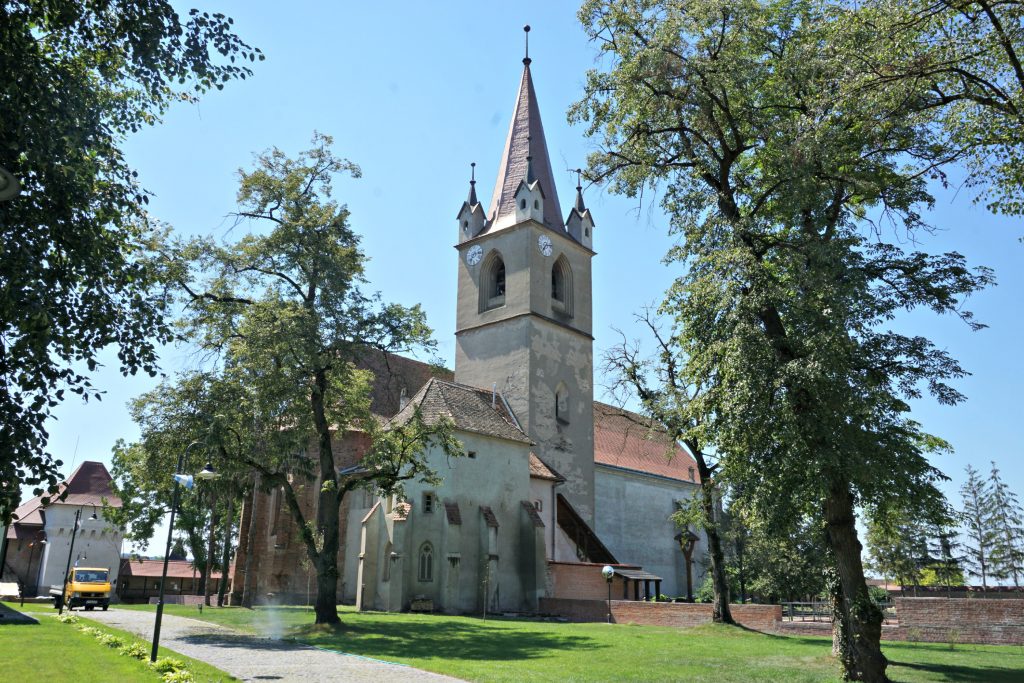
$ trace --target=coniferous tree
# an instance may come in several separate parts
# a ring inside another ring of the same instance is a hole
[[[940,525],[933,528],[928,547],[929,561],[927,569],[932,571],[936,583],[946,587],[947,592],[955,585],[963,585],[963,545],[956,540],[955,530],[946,525]]]
[[[991,576],[991,556],[996,540],[996,533],[991,505],[991,492],[986,482],[980,478],[977,470],[967,464],[966,470],[968,478],[960,490],[964,505],[963,516],[968,542],[966,549],[967,568],[970,574],[981,579],[983,590],[987,590],[988,580]]]
[[[993,461],[989,478],[990,496],[990,508],[995,536],[990,558],[992,569],[992,575],[1000,579],[1010,579],[1015,587],[1019,588],[1024,577],[1024,526],[1021,521],[1024,516],[1018,496],[1002,480],[996,465]]]

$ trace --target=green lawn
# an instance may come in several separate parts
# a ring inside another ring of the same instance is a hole
[[[405,664],[474,681],[661,681],[672,680],[728,682],[766,681],[781,682],[839,681],[828,638],[774,636],[712,625],[686,630],[640,626],[565,623],[403,614],[359,613],[350,608],[341,608],[344,628],[335,631],[312,627],[313,615],[304,608],[204,609],[201,615],[195,607],[170,605],[166,612],[207,620],[249,632],[278,634],[317,646]],[[1024,681],[1024,647],[959,645],[953,651],[945,644],[884,643],[885,652],[892,662],[889,675],[896,681],[973,681],[989,683]],[[137,609],[153,610],[152,606],[133,606]]]
[[[77,627],[83,624],[117,636],[126,644],[137,642],[149,649],[149,643],[121,630],[109,628],[89,620],[81,619],[79,624],[65,624],[55,620],[56,610],[46,604],[27,604],[20,608],[17,603],[4,603],[9,607],[38,619],[39,624],[0,624],[0,681],[73,681],[77,683],[108,683],[112,681],[136,681],[159,682],[162,678],[143,661],[119,654],[117,650],[104,645],[93,636],[80,632]],[[161,648],[160,657],[171,656],[182,661],[195,676],[197,681],[232,681],[236,679],[209,665]]]

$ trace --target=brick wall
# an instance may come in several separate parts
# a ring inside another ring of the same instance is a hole
[[[554,598],[574,600],[606,600],[608,595],[608,585],[601,572],[604,565],[589,563],[576,563],[548,562],[548,595]],[[612,599],[624,597],[624,580],[618,576],[614,576],[612,584]],[[640,569],[635,565],[612,565],[617,568]]]
[[[712,606],[708,604],[697,604],[660,602],[656,603],[625,600],[612,600],[611,605],[613,621],[617,623],[680,627],[691,627],[712,622]],[[606,620],[607,602],[598,600],[579,600],[556,598],[543,598],[540,602],[540,612],[563,616],[573,621],[587,622]],[[782,616],[781,605],[731,605],[733,618],[745,627],[761,631],[773,632],[778,629]]]
[[[895,598],[896,612],[899,623],[891,639],[933,642],[952,642],[986,644],[1024,645],[1024,599],[958,599],[936,598]]]

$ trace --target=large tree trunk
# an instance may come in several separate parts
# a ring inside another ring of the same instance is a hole
[[[714,591],[713,612],[713,621],[718,623],[735,624],[730,607],[730,595],[725,565],[725,559],[720,536],[713,491],[713,484],[707,483],[711,479],[704,479],[705,475],[702,471],[701,496],[701,503],[706,520],[705,531],[708,538],[712,578]]]
[[[879,683],[890,681],[886,674],[887,661],[880,648],[882,612],[870,597],[864,577],[861,555],[862,547],[857,537],[853,499],[846,482],[835,482],[830,486],[829,495],[824,504],[827,539],[833,554],[839,590],[835,607],[839,623],[834,626],[835,640],[844,669],[846,679]]]
[[[213,588],[212,575],[214,562],[215,544],[215,538],[218,519],[216,513],[217,498],[215,494],[211,494],[210,502],[211,508],[211,516],[205,567],[205,579],[203,588],[204,602],[205,606],[211,606],[210,596]]]
[[[253,561],[257,522],[257,505],[259,497],[259,474],[257,471],[254,475],[251,507],[247,532],[245,566],[242,599],[242,606],[251,609],[253,605],[254,580],[253,579],[254,565]]]
[[[230,558],[231,540],[232,535],[235,495],[234,489],[228,498],[224,529],[223,550],[221,564],[222,577],[219,585],[218,592],[217,607],[223,607],[225,602],[225,597],[228,581],[228,570]]]
[[[317,433],[320,471],[320,485],[317,515],[317,529],[322,538],[322,548],[315,548],[314,539],[306,539],[307,547],[313,546],[309,558],[314,561],[317,571],[317,595],[314,608],[316,624],[340,624],[340,619],[337,612],[337,587],[339,576],[337,562],[340,540],[340,493],[331,440],[330,427],[326,417],[324,402],[327,385],[326,372],[320,369],[315,375],[315,384],[311,397],[315,428]]]

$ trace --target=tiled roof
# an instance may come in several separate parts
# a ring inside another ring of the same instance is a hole
[[[521,501],[521,505],[526,512],[531,522],[535,528],[544,528],[545,525],[534,504],[529,501]]]
[[[699,482],[696,464],[691,455],[680,445],[674,442],[662,426],[639,414],[599,402],[594,402],[594,453],[595,463],[687,482]],[[690,478],[691,467],[694,478]]]
[[[544,222],[547,227],[565,233],[565,228],[558,199],[550,160],[530,68],[528,63],[524,68],[505,147],[502,155],[490,208],[487,215],[488,223],[484,233],[512,226],[515,222],[515,194],[521,182],[526,178],[527,156],[532,156],[533,175],[540,184],[541,191],[545,199]]]
[[[552,468],[542,461],[534,452],[529,453],[529,461],[530,477],[550,480],[555,481],[565,481],[565,479]]]
[[[104,498],[111,507],[120,507],[123,503],[112,491],[112,480],[106,468],[101,462],[85,461],[74,471],[70,477],[59,485],[58,492],[50,497],[50,502],[45,506],[42,502],[42,496],[36,496],[19,506],[14,513],[15,520],[7,532],[7,538],[15,538],[14,526],[40,526],[44,525],[43,512],[47,505],[57,504],[72,505],[94,505],[102,508]],[[59,500],[59,496],[67,490],[67,496],[64,500]]]
[[[375,377],[371,392],[371,412],[389,418],[400,411],[403,392],[407,399],[415,395],[431,377],[452,381],[454,374],[446,368],[389,353],[374,351],[366,351],[356,365],[362,369],[372,370]]]
[[[487,506],[480,506],[480,511],[487,526],[493,528],[499,528],[499,523],[491,507]]]
[[[444,504],[446,514],[447,522],[452,525],[461,525],[461,513],[457,502],[453,501],[449,502],[447,500]]]
[[[525,433],[517,426],[514,418],[500,398],[494,399],[491,391],[478,389],[464,385],[432,378],[388,424],[400,425],[411,419],[416,406],[420,406],[425,421],[429,424],[434,424],[443,417],[450,418],[458,429],[521,443],[531,443]]]
[[[163,568],[163,559],[122,559],[119,574],[123,578],[134,576],[159,578],[162,574]],[[194,568],[192,562],[188,560],[169,560],[167,576],[171,578],[191,578],[194,574],[198,579],[199,573],[198,568]],[[221,575],[220,571],[215,571],[210,574],[212,579],[219,579]]]

